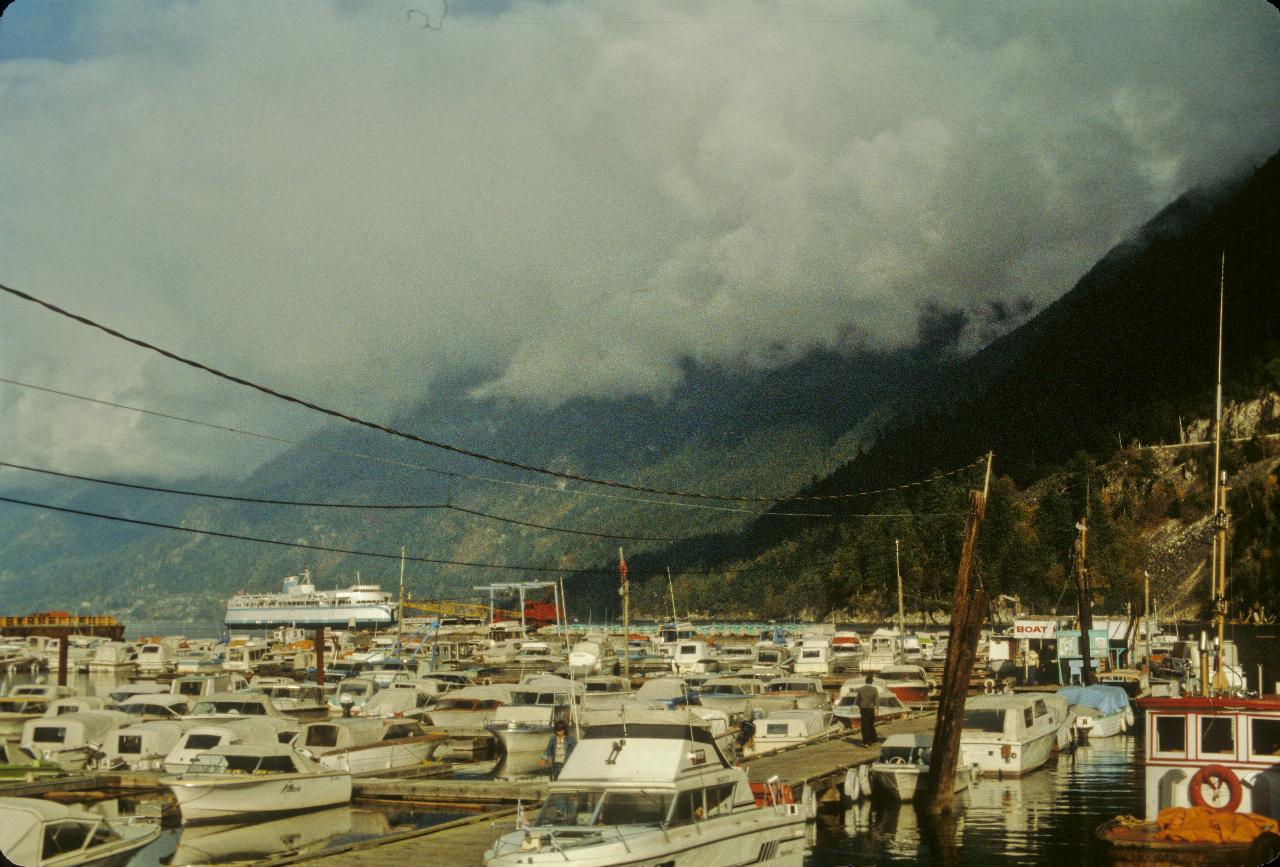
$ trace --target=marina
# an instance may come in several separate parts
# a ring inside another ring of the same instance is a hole
[[[894,864],[1251,867],[1280,862],[1280,138],[1278,3],[1238,0],[1228,15],[1206,15],[1187,0],[1157,10],[864,0],[628,0],[625,4],[423,0],[410,6],[315,0],[305,8],[199,0],[69,4],[0,3],[0,149],[15,167],[0,181],[0,810],[0,863],[31,867],[177,867],[298,864],[332,867],[865,867]]]

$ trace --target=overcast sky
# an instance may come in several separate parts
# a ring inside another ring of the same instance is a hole
[[[992,302],[1027,299],[1037,308],[1064,292],[1099,256],[1184,190],[1244,171],[1280,149],[1280,25],[1264,2],[941,3],[592,0],[588,3],[405,2],[16,2],[0,22],[0,281],[230,371],[379,419],[427,396],[440,373],[477,370],[477,392],[552,403],[576,394],[664,394],[675,383],[681,357],[739,365],[857,338],[877,347],[910,343],[921,307],[933,303],[979,311]],[[0,376],[293,436],[314,420],[6,297],[0,299]],[[222,468],[219,444],[192,453],[189,431],[0,384],[3,455],[55,468],[183,475]]]

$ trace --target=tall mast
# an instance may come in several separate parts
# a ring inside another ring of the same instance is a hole
[[[1214,517],[1214,534],[1212,579],[1217,639],[1216,661],[1214,667],[1213,690],[1225,692],[1228,688],[1223,666],[1223,649],[1225,637],[1226,593],[1226,545],[1227,521],[1225,497],[1226,493],[1221,465],[1221,452],[1223,413],[1223,341],[1225,285],[1225,250],[1221,257],[1220,277],[1215,418],[1213,499]]]
[[[898,625],[900,638],[905,637],[905,628],[904,605],[902,578],[900,568],[900,541],[895,538],[895,569],[897,580],[898,608]]]

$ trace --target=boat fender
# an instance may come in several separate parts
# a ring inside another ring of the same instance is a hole
[[[858,777],[859,789],[864,797],[869,797],[872,792],[872,785],[870,775],[870,764],[864,763],[858,766]]]
[[[1188,785],[1188,796],[1193,806],[1206,807],[1217,812],[1234,812],[1240,805],[1243,792],[1241,782],[1234,772],[1229,768],[1221,765],[1206,765],[1198,770],[1191,778]],[[1206,802],[1202,789],[1206,784],[1216,793],[1219,788],[1226,785],[1229,796],[1227,803],[1221,807]]]
[[[847,768],[844,784],[844,794],[851,802],[856,802],[860,799],[861,795],[857,768]]]
[[[801,800],[802,812],[807,820],[813,820],[817,814],[817,800],[815,791],[810,785],[805,784],[802,791]]]

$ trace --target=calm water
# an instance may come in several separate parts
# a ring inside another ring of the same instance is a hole
[[[1048,765],[1018,780],[981,780],[975,787],[957,797],[959,812],[956,821],[954,863],[970,865],[1069,864],[1105,863],[1092,835],[1097,824],[1118,814],[1140,814],[1142,809],[1142,785],[1132,736],[1121,736],[1099,740],[1050,760]],[[863,802],[839,815],[820,815],[816,830],[816,845],[806,864],[822,867],[850,864],[896,864],[941,863],[946,860],[927,841],[921,818],[913,806]]]

